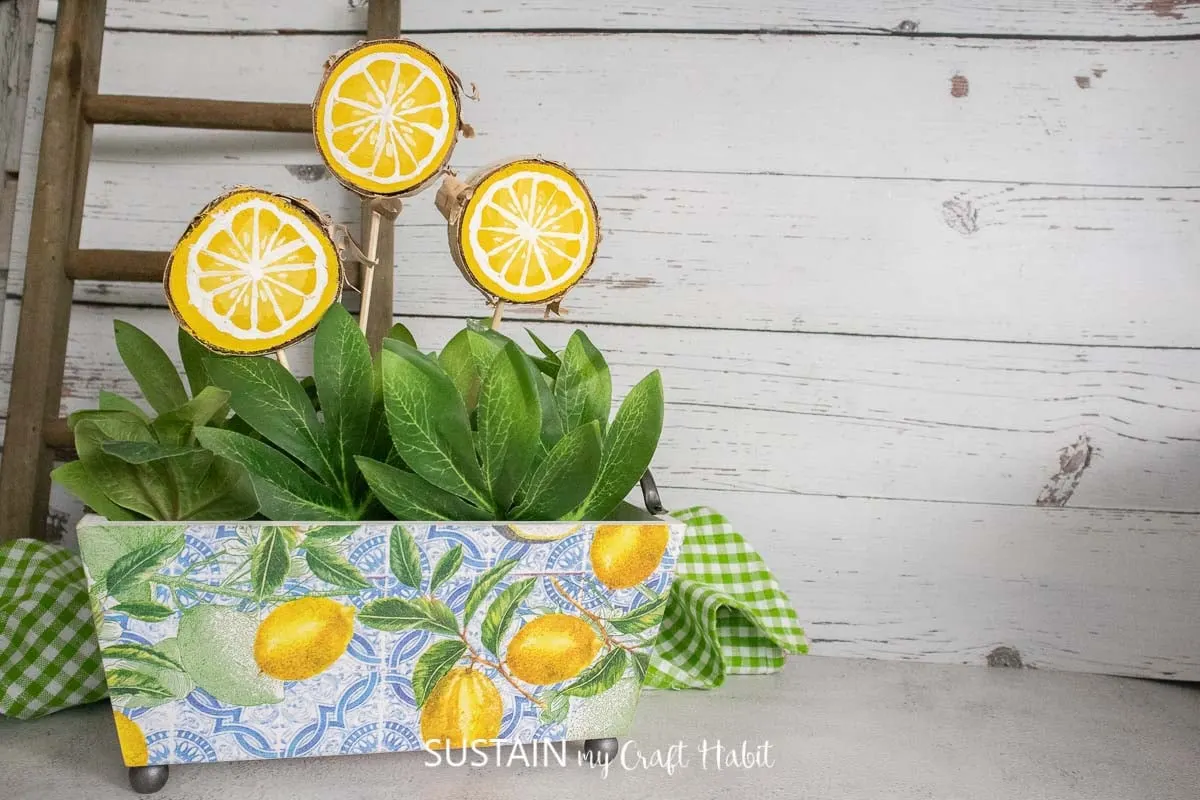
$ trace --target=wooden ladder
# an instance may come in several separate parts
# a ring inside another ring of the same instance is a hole
[[[72,437],[60,411],[74,280],[161,282],[168,252],[79,249],[79,244],[93,127],[98,124],[272,132],[311,133],[312,112],[309,104],[252,102],[102,94],[98,92],[106,0],[60,0],[58,10],[44,114],[19,325],[12,367],[8,418],[0,470],[0,540],[45,535],[52,467],[56,450],[72,450]],[[379,243],[380,268],[375,271],[368,337],[377,347],[392,322],[393,226],[383,226]],[[400,0],[369,0],[366,39],[395,37],[400,32]],[[364,200],[363,226],[371,213]]]

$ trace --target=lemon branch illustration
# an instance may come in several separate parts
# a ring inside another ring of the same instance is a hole
[[[502,662],[489,660],[483,656],[470,644],[465,631],[461,631],[460,637],[465,645],[471,663],[487,667],[493,669],[499,674],[517,691],[524,696],[527,700],[540,708],[545,707],[545,702],[539,699],[523,687],[505,668]]]
[[[620,647],[629,652],[634,652],[635,648],[620,642],[610,631],[606,624],[607,620],[593,613],[570,594],[556,577],[552,577],[550,581],[552,585],[563,598],[591,621],[604,640],[605,645],[611,647]]]

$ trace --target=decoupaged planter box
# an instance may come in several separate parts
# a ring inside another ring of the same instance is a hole
[[[684,525],[629,508],[628,521],[597,523],[196,523],[112,522],[91,515],[77,528],[123,755],[131,769],[131,782],[141,791],[155,791],[167,778],[155,765],[463,747],[473,740],[519,743],[616,737],[630,725],[666,600]]]

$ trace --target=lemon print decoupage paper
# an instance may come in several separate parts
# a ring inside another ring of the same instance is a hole
[[[669,588],[683,527],[673,522],[614,524],[418,524],[116,523],[88,517],[80,526],[79,535],[124,757],[130,765],[452,748],[501,742],[529,742],[620,735],[631,721]]]

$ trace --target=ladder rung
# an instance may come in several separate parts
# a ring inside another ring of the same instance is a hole
[[[47,446],[55,450],[74,451],[74,434],[69,430],[66,418],[59,418],[45,422],[43,430],[43,437]]]
[[[156,283],[162,281],[170,253],[163,251],[148,251],[109,249],[77,249],[68,254],[66,265],[67,276],[73,280]],[[347,282],[357,287],[359,277],[358,263],[350,262],[343,265]]]
[[[169,252],[108,249],[79,249],[69,253],[66,265],[67,276],[73,280],[97,280],[127,282],[157,282],[162,280],[169,256]]]
[[[130,125],[208,129],[277,132],[312,133],[312,110],[309,104],[234,101],[148,96],[95,94],[85,98],[83,108],[85,119],[94,124]]]

